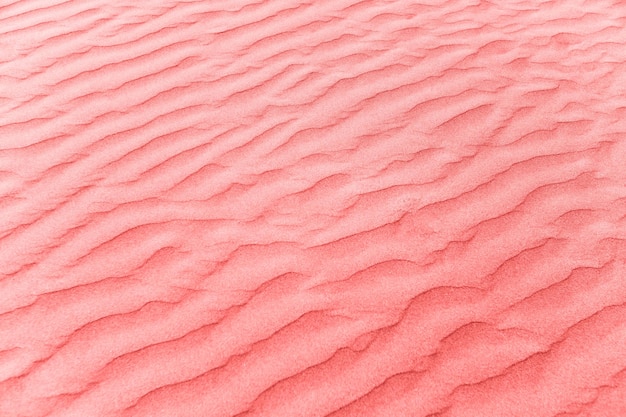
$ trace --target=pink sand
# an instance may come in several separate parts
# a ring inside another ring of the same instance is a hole
[[[0,417],[520,417],[626,417],[626,2],[604,0],[499,1],[319,0],[219,0],[187,1],[23,0],[0,4]]]

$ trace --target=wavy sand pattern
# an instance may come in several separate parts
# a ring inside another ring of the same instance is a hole
[[[0,13],[0,417],[182,416],[295,417],[508,417],[626,417],[626,2],[597,0],[528,1],[292,0],[129,1],[131,0],[2,1]]]

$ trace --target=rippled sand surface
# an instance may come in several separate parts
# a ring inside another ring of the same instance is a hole
[[[626,415],[626,2],[597,0],[499,1],[326,0],[82,1],[1,1],[0,6],[0,416],[5,417],[618,417]]]

